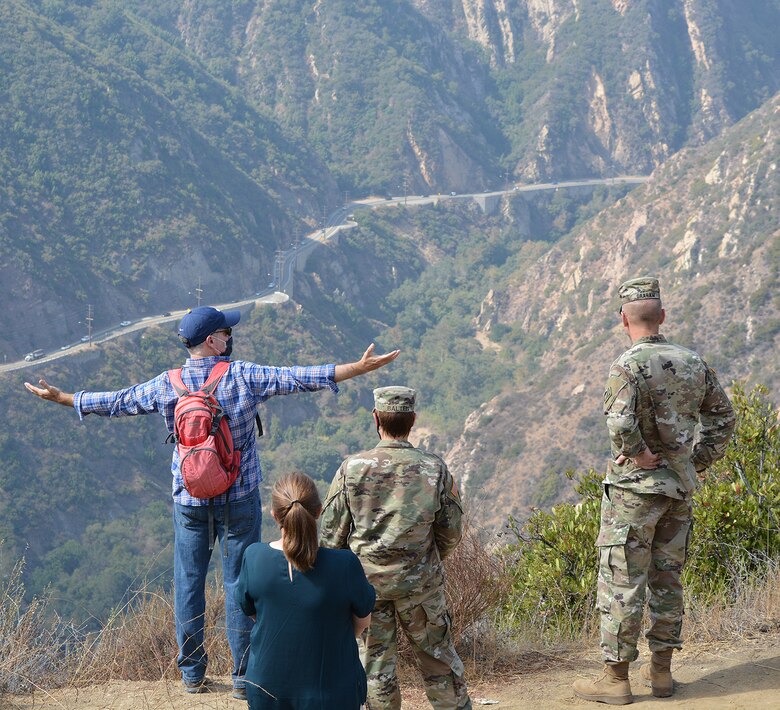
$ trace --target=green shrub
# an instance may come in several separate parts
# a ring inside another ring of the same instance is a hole
[[[694,497],[694,523],[687,564],[682,576],[686,593],[705,603],[731,603],[733,591],[741,587],[740,583],[760,577],[780,559],[780,427],[775,409],[767,399],[767,389],[758,385],[748,393],[737,383],[732,397],[738,420],[735,435],[724,457],[706,475]],[[602,475],[591,470],[583,475],[565,474],[578,482],[575,489],[580,498],[579,503],[557,505],[549,511],[536,510],[523,526],[511,517],[508,526],[516,540],[504,550],[513,584],[505,607],[510,625],[537,629],[545,637],[558,638],[578,635],[591,622],[596,590],[597,554],[595,543],[599,526]]]
[[[766,397],[767,389],[760,385],[747,392],[737,383],[732,398],[738,417],[736,432],[724,458],[713,466],[694,498],[694,529],[684,581],[690,592],[709,596],[724,597],[740,576],[762,572],[769,561],[780,557],[780,433],[776,411]]]
[[[575,490],[582,499],[576,505],[564,504],[553,507],[550,512],[537,509],[523,526],[511,517],[508,525],[517,540],[506,549],[507,566],[512,582],[506,610],[510,623],[519,626],[535,626],[543,635],[571,637],[578,636],[586,623],[594,603],[596,586],[597,558],[595,544],[598,531],[599,511],[601,495],[600,475],[591,469],[584,476],[567,472],[567,477],[577,479]]]

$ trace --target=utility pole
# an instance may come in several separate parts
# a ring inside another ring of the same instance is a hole
[[[298,252],[301,242],[300,238],[296,237],[293,242],[292,246],[293,250],[293,258],[291,272],[290,285],[288,294],[292,300],[293,299],[294,289],[294,281],[298,263]]]
[[[278,249],[275,254],[274,275],[274,281],[278,290],[281,292],[283,284],[282,283],[284,259],[284,252],[280,249]]]
[[[92,341],[92,334],[93,312],[92,304],[88,304],[88,311],[86,319],[88,330],[88,342],[91,347]]]
[[[295,237],[292,244],[293,256],[292,273],[296,273],[295,272],[297,268],[298,254],[298,250],[300,243],[300,237]]]
[[[197,305],[199,307],[201,306],[202,294],[203,290],[201,286],[201,277],[199,276],[198,286],[195,290],[196,295]]]

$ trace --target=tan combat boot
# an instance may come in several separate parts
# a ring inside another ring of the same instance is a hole
[[[578,680],[572,685],[576,695],[587,700],[609,704],[618,705],[632,704],[633,698],[628,677],[629,661],[605,664],[604,673],[595,681]]]
[[[670,669],[673,649],[668,649],[661,651],[652,653],[651,659],[650,663],[644,664],[640,669],[640,676],[647,686],[651,687],[653,696],[658,697],[670,697],[673,693],[673,681]]]

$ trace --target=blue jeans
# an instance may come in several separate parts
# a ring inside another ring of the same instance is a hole
[[[208,658],[203,645],[205,609],[205,584],[211,553],[209,549],[209,506],[185,506],[174,502],[173,509],[174,533],[174,608],[179,655],[177,662],[185,682],[197,682],[205,676]],[[225,505],[214,505],[214,523],[219,542],[214,548],[222,557],[223,583],[225,595],[226,633],[234,664],[232,676],[234,687],[243,687],[249,652],[249,635],[254,622],[245,615],[234,599],[244,551],[250,544],[260,541],[262,515],[258,488],[250,496],[229,504],[229,531],[225,536],[224,523]]]

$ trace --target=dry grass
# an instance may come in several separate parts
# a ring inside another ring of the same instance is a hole
[[[477,530],[467,524],[461,542],[445,562],[446,578],[445,596],[452,623],[451,632],[454,643],[464,661],[472,660],[472,665],[483,662],[493,665],[499,662],[500,653],[497,646],[497,638],[488,620],[502,602],[509,588],[508,579],[504,571],[501,560],[487,551],[481,541]],[[403,633],[399,633],[399,658],[401,667],[413,667],[415,663],[411,648]]]
[[[737,582],[733,597],[734,601],[730,603],[720,602],[701,604],[694,600],[689,600],[686,615],[687,637],[693,641],[700,642],[751,637],[760,634],[780,632],[780,560],[775,560],[759,578],[747,578],[746,574]]]
[[[0,696],[6,692],[16,693],[30,691],[42,685],[58,684],[68,677],[67,663],[60,649],[66,644],[67,632],[57,620],[46,616],[47,597],[35,598],[28,604],[23,603],[24,587],[21,579],[25,561],[21,560],[14,565],[6,579],[0,581]]]
[[[33,599],[28,605],[23,602],[24,588],[21,579],[24,561],[16,564],[9,576],[0,586],[0,698],[6,693],[17,694],[45,688],[78,687],[118,680],[177,680],[181,677],[176,664],[177,652],[172,595],[154,592],[144,585],[133,593],[131,600],[123,609],[114,613],[98,633],[83,633],[49,614],[47,597]],[[214,583],[207,588],[206,629],[205,642],[211,672],[217,675],[229,675],[233,667],[225,633],[224,596],[221,585]]]
[[[487,551],[481,541],[477,530],[467,525],[461,542],[445,562],[446,578],[446,586],[445,591],[448,609],[452,620],[452,635],[455,645],[462,649],[473,643],[478,636],[477,632],[487,613],[496,609],[499,604],[503,602],[509,590],[509,582],[500,559]]]
[[[46,597],[23,605],[22,563],[18,563],[0,586],[0,697],[7,693],[24,693],[36,688],[77,687],[117,680],[178,680],[172,596],[153,592],[144,586],[136,591],[131,602],[112,617],[98,634],[80,635],[48,615]],[[534,630],[503,627],[498,612],[508,590],[507,576],[497,558],[484,550],[476,533],[471,529],[447,563],[447,598],[453,622],[453,635],[471,681],[484,682],[561,665],[573,649],[595,644],[594,632],[584,630],[581,639],[542,642]],[[685,629],[688,642],[696,643],[736,639],[780,632],[780,560],[771,566],[764,576],[743,581],[735,591],[734,602],[704,606],[689,600]],[[220,584],[214,583],[207,589],[206,638],[210,674],[229,675],[232,665],[224,631],[224,597]],[[401,643],[399,673],[406,685],[420,684],[409,647]]]
[[[144,587],[134,593],[132,600],[122,611],[112,616],[98,635],[85,641],[75,676],[81,685],[117,679],[124,680],[152,680],[181,678],[176,663],[177,652],[172,595],[153,592]],[[224,596],[221,584],[214,582],[207,589],[204,645],[209,657],[209,671],[219,676],[232,672],[232,661],[225,633]]]

